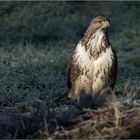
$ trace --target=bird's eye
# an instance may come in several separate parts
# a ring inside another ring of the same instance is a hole
[[[100,20],[97,22],[101,23],[103,21]]]

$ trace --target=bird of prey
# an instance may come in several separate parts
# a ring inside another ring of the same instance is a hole
[[[86,94],[94,94],[98,95],[104,89],[109,87],[113,90],[115,84],[117,72],[118,63],[117,62],[117,58],[115,53],[112,48],[108,38],[107,30],[110,25],[110,21],[107,17],[103,16],[98,16],[92,20],[83,37],[79,42],[77,46],[68,63],[68,86],[70,89],[70,91],[67,96],[73,99],[79,100],[80,94],[83,90]]]

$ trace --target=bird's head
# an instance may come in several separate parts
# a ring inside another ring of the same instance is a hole
[[[97,30],[101,29],[102,30],[103,29],[105,30],[110,26],[110,22],[108,18],[104,16],[98,16],[92,20],[90,26],[94,29],[92,30]]]

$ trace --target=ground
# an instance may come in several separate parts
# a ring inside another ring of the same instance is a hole
[[[79,40],[82,36],[91,19],[98,15],[105,15],[109,17],[111,21],[111,25],[109,31],[109,38],[111,43],[117,54],[119,66],[117,80],[115,87],[115,92],[127,94],[128,98],[139,92],[140,84],[140,59],[139,55],[140,49],[140,32],[139,28],[140,22],[139,14],[140,10],[140,2],[90,2],[0,2],[0,78],[0,106],[1,104],[0,112],[2,115],[6,113],[26,113],[27,110],[21,110],[18,108],[25,106],[26,109],[30,106],[36,106],[39,108],[41,104],[42,104],[48,108],[57,107],[58,105],[57,99],[68,91],[67,82],[67,63],[69,57],[74,50]]]

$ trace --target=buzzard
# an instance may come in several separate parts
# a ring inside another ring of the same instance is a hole
[[[80,93],[84,91],[85,94],[94,94],[98,95],[104,88],[109,88],[113,89],[115,84],[117,72],[117,58],[115,53],[112,48],[108,38],[107,32],[107,28],[110,26],[110,22],[108,18],[104,16],[98,16],[92,20],[83,37],[79,42],[74,52],[70,58],[68,65],[68,85],[70,89],[70,91],[67,96],[73,99],[79,99],[80,95]]]

